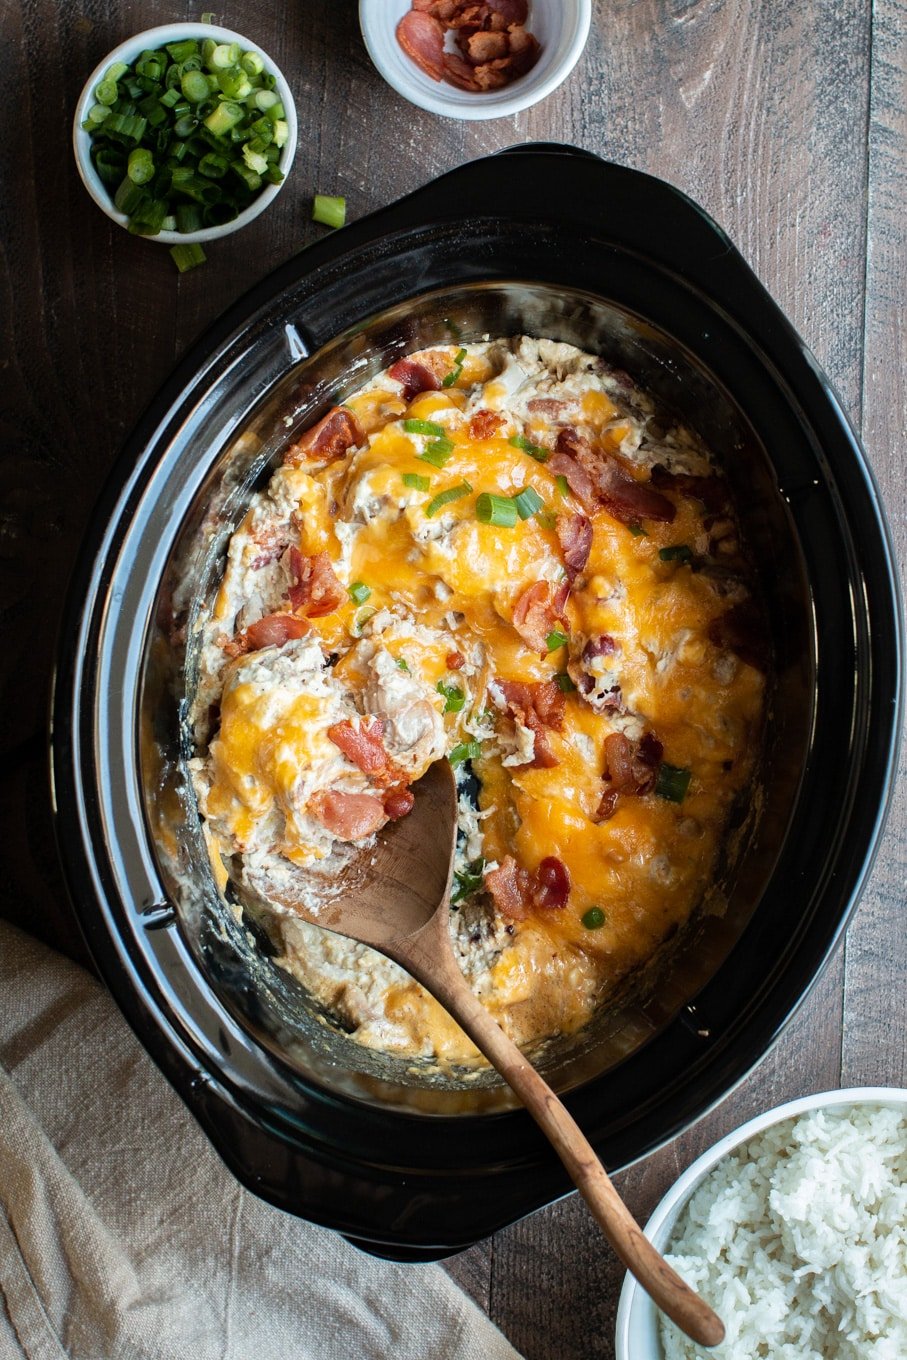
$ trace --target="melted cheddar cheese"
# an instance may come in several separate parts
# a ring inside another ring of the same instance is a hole
[[[375,798],[376,782],[330,737],[339,722],[380,734],[392,766],[413,781],[439,756],[452,752],[464,780],[453,940],[475,991],[517,1041],[524,1044],[580,1029],[617,986],[688,920],[709,887],[731,804],[752,773],[765,676],[722,643],[721,620],[749,595],[732,509],[710,510],[695,492],[697,478],[716,486],[717,471],[695,435],[667,424],[648,399],[593,357],[554,342],[521,340],[431,351],[424,363],[453,375],[449,386],[408,396],[408,383],[386,371],[346,403],[360,437],[339,456],[289,456],[233,535],[220,594],[204,620],[201,693],[220,702],[220,726],[195,764],[195,780],[208,836],[241,885],[272,905],[287,964],[367,1045],[460,1063],[476,1056],[462,1032],[403,971],[366,949],[326,934],[281,908],[281,886],[291,874],[295,891],[329,892],[330,867],[369,839],[340,835],[323,813],[325,795]],[[667,470],[660,495],[673,517],[635,518],[599,491],[592,498],[571,464],[554,455],[564,430],[614,471],[632,504],[635,483],[652,491],[654,466]],[[650,780],[619,788],[610,808],[602,795],[616,786],[605,743],[618,737],[625,751],[640,752],[647,733],[661,749]],[[300,562],[327,561],[340,596],[325,612],[293,602]],[[562,695],[559,714],[543,732],[506,695],[513,681]],[[506,525],[482,522],[476,508],[480,495],[512,500],[528,487],[538,508]],[[543,646],[525,625],[526,593],[535,587],[553,601]],[[552,858],[566,868],[570,890],[562,903],[530,890]],[[256,648],[256,622],[298,616],[307,632]],[[580,569],[567,570],[564,524],[588,522],[588,552]],[[495,888],[503,865],[526,890],[518,911]]]

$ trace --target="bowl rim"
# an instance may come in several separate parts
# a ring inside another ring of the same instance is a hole
[[[867,1086],[826,1090],[792,1099],[754,1116],[724,1136],[702,1153],[672,1184],[652,1212],[643,1229],[644,1235],[662,1252],[681,1212],[694,1193],[721,1161],[751,1139],[786,1121],[819,1109],[830,1110],[868,1105],[902,1107],[907,1115],[907,1088]],[[638,1338],[631,1337],[631,1327],[641,1316],[654,1327],[657,1307],[629,1271],[624,1277],[615,1318],[615,1360],[665,1360],[660,1346],[657,1352],[640,1353]]]
[[[543,80],[533,85],[531,71],[489,98],[490,92],[474,95],[467,91],[457,91],[466,101],[445,96],[444,82],[438,82],[437,90],[426,88],[416,79],[403,81],[383,57],[375,35],[387,28],[389,11],[388,0],[359,0],[359,23],[365,47],[375,68],[388,85],[409,102],[431,113],[460,121],[480,121],[511,116],[541,102],[563,83],[572,72],[585,48],[591,27],[592,0],[571,0],[573,30],[565,53]],[[390,16],[394,29],[402,16]],[[569,27],[572,17],[568,14],[565,19]],[[507,90],[514,91],[508,98]]]
[[[228,42],[237,42],[246,50],[257,51],[274,77],[284,106],[289,132],[279,163],[285,177],[279,184],[268,184],[244,211],[230,222],[192,232],[162,231],[145,239],[168,245],[202,243],[229,235],[250,223],[272,203],[285,184],[295,157],[298,133],[298,121],[295,101],[287,78],[274,60],[262,47],[236,31],[216,23],[204,25],[199,21],[162,24],[139,32],[113,48],[93,70],[83,86],[75,108],[72,129],[73,154],[80,179],[95,204],[120,227],[128,230],[128,217],[117,210],[109,193],[95,170],[90,157],[91,135],[81,127],[92,99],[94,88],[110,65],[119,60],[132,61],[142,50],[159,48],[179,37],[197,36],[201,33]]]

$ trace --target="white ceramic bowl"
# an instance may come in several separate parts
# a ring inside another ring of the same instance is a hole
[[[359,17],[365,45],[377,70],[395,90],[412,103],[431,112],[451,118],[477,120],[510,116],[544,99],[566,79],[579,59],[587,40],[591,21],[591,0],[531,0],[528,28],[537,38],[542,49],[537,63],[529,72],[502,89],[478,93],[460,89],[445,82],[436,82],[426,75],[402,49],[395,36],[397,24],[411,6],[410,0],[360,0]]]
[[[754,1118],[722,1139],[692,1164],[674,1184],[656,1208],[645,1227],[645,1235],[664,1254],[678,1218],[689,1199],[705,1178],[724,1157],[755,1136],[784,1121],[816,1109],[841,1110],[858,1105],[878,1105],[895,1106],[907,1111],[907,1090],[899,1088],[880,1088],[864,1087],[818,1093],[791,1101]],[[616,1317],[615,1360],[665,1360],[659,1334],[658,1310],[633,1277],[627,1274],[621,1293]]]
[[[297,118],[295,104],[287,80],[271,57],[256,43],[240,34],[216,24],[204,25],[200,22],[163,25],[141,32],[113,49],[95,69],[85,84],[76,108],[73,125],[73,146],[77,167],[83,183],[96,204],[115,222],[124,228],[128,226],[128,217],[115,208],[112,196],[96,171],[90,157],[91,136],[81,126],[86,119],[88,110],[95,102],[94,90],[112,63],[122,61],[130,64],[145,50],[157,50],[170,43],[189,38],[213,38],[220,43],[238,43],[243,51],[253,50],[260,54],[267,70],[274,75],[278,94],[285,110],[289,134],[278,161],[285,178],[280,184],[267,184],[246,209],[230,222],[189,233],[162,231],[148,239],[169,245],[207,242],[230,234],[248,224],[270,205],[282,188],[294,158],[297,140]]]

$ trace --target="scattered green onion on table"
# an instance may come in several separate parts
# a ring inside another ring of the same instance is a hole
[[[283,181],[279,158],[289,136],[286,112],[260,54],[210,37],[173,42],[158,50],[145,49],[133,63],[115,62],[95,88],[95,100],[81,126],[91,137],[91,159],[116,208],[128,217],[128,229],[135,234],[154,236],[163,230],[188,233],[234,221],[265,186]],[[202,261],[187,257],[177,264],[182,270]]]

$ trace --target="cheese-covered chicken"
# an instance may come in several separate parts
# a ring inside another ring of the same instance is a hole
[[[286,886],[310,907],[335,890],[338,874],[388,820],[406,816],[414,801],[408,787],[445,753],[461,776],[460,831],[451,927],[458,957],[478,996],[520,1044],[574,1031],[691,916],[710,885],[731,805],[753,772],[764,693],[765,648],[727,482],[696,435],[673,422],[623,374],[565,344],[525,338],[435,349],[401,359],[293,443],[231,539],[225,575],[213,607],[203,616],[197,714],[220,714],[192,766],[218,880],[228,877],[271,914],[285,963],[361,1042],[380,1049],[467,1063],[476,1053],[460,1030],[404,971],[375,953],[304,922],[288,908]]]

